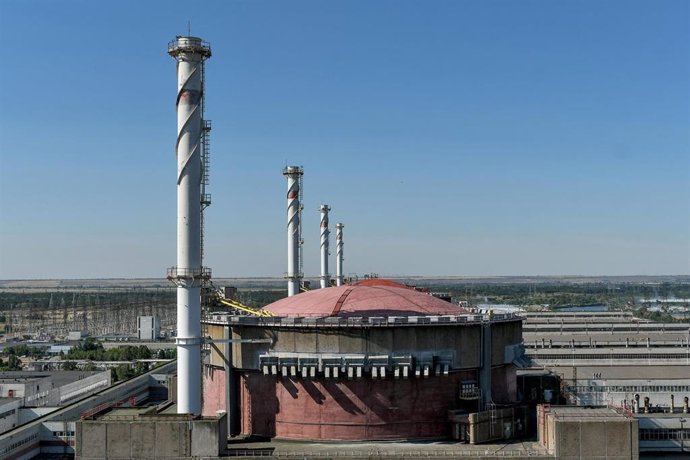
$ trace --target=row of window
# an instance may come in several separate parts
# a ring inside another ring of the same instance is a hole
[[[639,437],[640,441],[667,440],[690,440],[690,429],[639,429]]]
[[[579,393],[584,392],[608,392],[629,393],[633,392],[646,393],[654,392],[677,393],[685,393],[690,392],[690,385],[631,385],[623,386],[619,385],[599,386],[585,386],[579,385],[577,386],[568,386],[568,389]]]
[[[27,437],[8,446],[0,451],[0,454],[5,454],[10,452],[21,446],[22,446],[38,438],[40,433],[36,432]]]
[[[618,359],[622,360],[639,359],[686,359],[690,358],[690,352],[678,353],[624,353],[601,354],[579,353],[573,353],[563,354],[541,352],[537,350],[527,350],[526,355],[532,358],[537,359],[556,360],[561,359],[565,360],[570,359],[596,359],[600,360],[605,359]]]
[[[62,437],[60,438],[67,437],[73,437],[75,436],[75,432],[73,431],[53,431],[52,433],[54,437]]]
[[[16,410],[15,409],[11,409],[11,410],[6,411],[2,413],[0,413],[0,418],[5,418],[11,415],[15,414]]]

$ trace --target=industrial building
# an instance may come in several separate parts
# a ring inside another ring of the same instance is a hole
[[[560,392],[564,403],[581,407],[607,407],[625,411],[638,421],[640,453],[683,453],[690,442],[690,429],[686,424],[689,413],[688,402],[690,395],[690,325],[686,323],[658,323],[636,318],[631,313],[617,312],[579,312],[573,313],[536,312],[527,313],[523,331],[526,353],[534,367],[542,368],[560,382]],[[556,402],[552,386],[543,385],[544,393],[537,398],[543,402]],[[526,378],[533,370],[520,370],[520,378]],[[551,401],[546,400],[546,394],[555,399]]]
[[[104,387],[94,388],[63,404],[55,406],[21,408],[17,411],[15,407],[6,406],[5,401],[0,399],[3,413],[15,410],[9,417],[19,417],[15,426],[0,434],[0,458],[6,459],[28,460],[40,455],[45,458],[63,458],[73,456],[75,444],[80,442],[77,436],[77,424],[79,420],[97,416],[115,407],[127,407],[150,403],[157,403],[168,398],[167,383],[169,376],[176,368],[176,363],[172,362],[161,366],[149,372],[124,382]],[[72,383],[88,385],[88,381],[77,380]],[[5,423],[0,417],[0,423]]]
[[[226,345],[225,350],[214,346],[210,363],[204,369],[204,414],[225,410],[230,414],[231,433],[290,439],[349,440],[442,438],[451,436],[448,410],[476,412],[492,405],[515,403],[515,362],[521,355],[521,318],[511,315],[484,316],[468,314],[457,306],[401,284],[375,279],[352,284],[312,291],[285,298],[265,307],[274,317],[255,317],[232,314],[214,314],[204,322],[212,339],[244,340]]]
[[[638,421],[629,414],[621,411],[609,408],[587,408],[567,406],[557,406],[543,405],[538,407],[538,434],[539,440],[557,459],[603,459],[612,460],[639,459],[638,432]]]
[[[158,340],[160,337],[160,321],[157,317],[153,316],[138,316],[137,320],[137,324],[138,340]]]
[[[22,406],[31,407],[57,406],[68,403],[75,399],[111,385],[111,374],[109,369],[105,371],[61,371],[43,372],[9,371],[0,372],[0,398],[19,398]]]
[[[177,264],[167,270],[167,278],[177,286],[177,362],[104,389],[86,381],[91,392],[11,428],[6,419],[18,413],[16,399],[0,400],[0,422],[9,429],[0,436],[0,456],[25,460],[39,455],[74,455],[77,459],[217,457],[228,454],[228,436],[245,439],[267,438],[294,442],[306,450],[297,456],[319,457],[313,441],[347,442],[370,441],[442,440],[450,446],[510,440],[537,431],[541,444],[500,452],[515,458],[638,458],[638,440],[658,436],[677,421],[675,409],[654,418],[647,400],[640,411],[639,400],[631,407],[586,409],[543,405],[533,418],[523,401],[526,386],[518,387],[517,369],[541,360],[555,367],[564,357],[550,354],[565,348],[597,350],[597,339],[568,337],[558,341],[557,334],[581,334],[582,324],[551,324],[552,317],[535,316],[528,329],[529,355],[524,354],[522,317],[514,314],[477,314],[414,287],[377,278],[346,283],[343,270],[343,223],[336,224],[336,275],[333,287],[329,270],[329,205],[320,205],[321,255],[320,289],[310,291],[303,281],[302,195],[303,167],[289,165],[282,171],[287,180],[287,296],[256,311],[232,299],[218,299],[210,282],[211,270],[203,265],[204,209],[212,203],[207,193],[210,122],[204,117],[205,93],[204,63],[211,55],[210,45],[197,37],[179,36],[167,48],[177,65]],[[576,377],[558,376],[566,391],[575,391],[574,404],[598,403],[589,387],[596,380],[615,398],[617,389],[595,372],[584,390]],[[603,315],[584,334],[633,333],[632,328]],[[154,317],[139,318],[139,339],[157,338],[157,325]],[[450,455],[434,447],[421,447],[416,456],[462,456],[465,452],[449,446]],[[215,300],[226,309],[202,315],[202,305],[209,308]],[[41,378],[36,398],[49,397],[41,389],[51,383]],[[593,358],[600,364],[613,357],[608,350]],[[390,449],[392,458],[408,450],[400,444]],[[623,342],[631,360],[636,339]],[[553,386],[529,402],[554,396]],[[267,453],[248,447],[248,456]],[[369,447],[351,450],[356,458]],[[378,447],[365,456],[382,456]],[[571,366],[580,358],[570,351]],[[659,332],[643,324],[643,332]],[[674,388],[673,379],[662,384]],[[647,348],[657,339],[647,338]]]
[[[79,441],[75,448],[75,460],[110,458],[217,458],[225,451],[227,444],[225,416],[199,417],[176,413],[175,405],[169,402],[158,406],[140,407],[116,408],[86,417],[76,423],[76,436]]]

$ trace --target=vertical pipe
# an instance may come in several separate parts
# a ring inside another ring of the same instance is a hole
[[[233,358],[233,345],[228,342],[223,344],[224,364],[225,376],[226,380],[225,387],[225,408],[227,416],[227,423],[228,435],[233,436],[239,433],[239,392],[237,382],[237,373],[234,369]],[[228,326],[224,326],[224,339],[232,339],[232,329]]]
[[[486,410],[492,402],[492,340],[491,319],[485,317],[482,321],[480,326],[481,348],[480,388],[481,392],[481,406],[480,410]]]
[[[168,52],[177,62],[178,91],[177,96],[177,118],[178,132],[176,145],[177,165],[177,266],[168,271],[168,276],[177,286],[177,356],[178,360],[177,413],[200,415],[201,411],[201,339],[200,308],[202,279],[209,274],[201,267],[201,190],[202,174],[201,161],[202,107],[203,92],[202,83],[203,61],[211,56],[210,46],[199,38],[179,36],[168,44]]]
[[[343,230],[344,226],[341,222],[336,225],[336,282],[337,286],[341,286],[344,284],[343,269]]]
[[[675,412],[674,397],[674,396],[672,393],[670,396],[670,412],[673,413]]]
[[[299,188],[300,178],[303,174],[303,168],[296,166],[288,166],[283,171],[283,175],[287,177],[287,231],[288,253],[288,270],[286,276],[288,283],[288,296],[299,294],[300,282],[302,275],[299,271],[299,254],[300,240],[299,242],[300,211]]]
[[[329,227],[329,219],[328,214],[331,208],[326,204],[322,204],[319,209],[321,218],[320,223],[320,262],[321,270],[320,287],[323,288],[329,287],[330,283],[330,277],[328,264],[329,248],[329,238],[330,234]]]

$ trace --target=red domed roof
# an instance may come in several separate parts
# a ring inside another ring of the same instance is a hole
[[[338,287],[332,287],[310,291],[276,301],[263,308],[278,316],[317,316],[321,317],[332,316],[349,317],[437,315],[462,314],[467,312],[458,306],[392,281],[375,279]]]

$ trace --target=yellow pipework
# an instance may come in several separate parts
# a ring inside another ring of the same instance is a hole
[[[253,308],[236,301],[227,299],[219,299],[220,303],[230,307],[244,312],[255,316],[268,317],[273,317],[272,313],[268,311]]]

